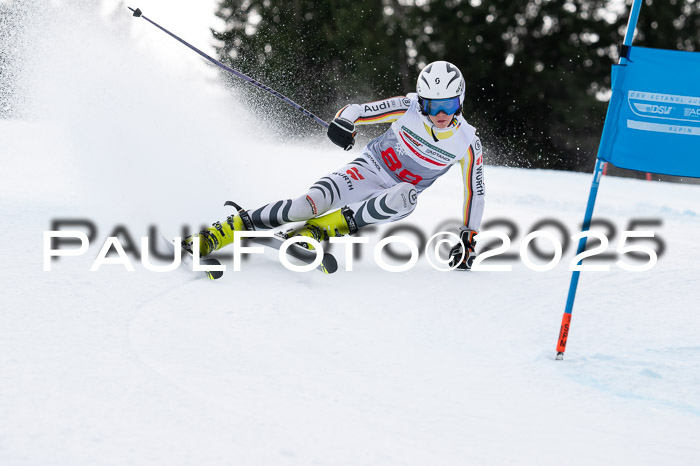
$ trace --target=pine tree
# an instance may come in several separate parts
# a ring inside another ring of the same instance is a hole
[[[633,44],[648,47],[688,51],[700,51],[700,1],[694,0],[646,0],[641,6],[636,38]]]
[[[333,1],[303,0],[282,1],[264,0],[223,0],[219,5],[216,15],[226,23],[222,32],[212,31],[219,44],[217,52],[220,59],[235,68],[271,86],[327,120],[341,107],[349,102],[376,99],[404,93],[410,90],[402,87],[411,80],[406,78],[405,47],[404,27],[393,13],[401,8],[396,0],[381,2],[369,0],[337,0]],[[298,115],[289,112],[278,103],[255,91],[251,91],[257,107],[262,100],[264,113],[282,115],[288,120],[298,119]]]

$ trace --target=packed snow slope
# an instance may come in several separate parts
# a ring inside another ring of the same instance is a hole
[[[352,272],[344,271],[345,256],[337,250],[342,269],[333,275],[288,272],[270,251],[245,261],[242,272],[228,271],[220,281],[210,281],[185,270],[163,273],[147,272],[135,257],[133,273],[121,265],[104,265],[96,272],[89,271],[107,237],[119,227],[137,242],[153,225],[170,236],[227,217],[223,202],[231,198],[248,207],[301,194],[314,180],[353,158],[322,138],[305,144],[275,140],[198,63],[186,68],[171,67],[154,53],[169,40],[154,28],[150,38],[134,24],[66,9],[58,10],[51,29],[26,58],[23,118],[0,121],[0,236],[5,240],[0,270],[0,463],[4,465],[387,465],[620,465],[697,464],[700,453],[700,274],[700,186],[603,178],[595,216],[611,223],[609,253],[633,220],[646,219],[664,248],[653,270],[628,273],[608,258],[609,271],[582,273],[565,360],[554,362],[555,346],[567,292],[574,246],[570,243],[560,263],[547,273],[530,270],[519,258],[486,263],[513,266],[510,272],[438,272],[422,257],[410,272],[386,273],[372,260],[372,248],[388,228],[376,229]],[[526,234],[542,219],[556,220],[570,236],[580,227],[591,175],[486,166],[487,203],[484,221],[511,220],[520,231],[509,232],[515,254]],[[416,211],[402,222],[430,235],[449,219],[459,219],[461,182],[456,169],[420,196]],[[43,234],[59,219],[90,220],[97,230],[87,254],[52,261],[50,273],[43,270]],[[70,14],[81,17],[81,28],[59,27]]]

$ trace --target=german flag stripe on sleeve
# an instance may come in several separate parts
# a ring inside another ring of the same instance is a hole
[[[468,149],[468,160],[462,159],[462,163],[467,165],[466,166],[462,165],[465,185],[465,199],[464,206],[465,204],[464,217],[464,225],[469,225],[473,193],[472,185],[472,171],[474,160],[474,153],[471,144]]]
[[[407,109],[398,110],[392,111],[377,115],[365,117],[358,118],[357,122],[365,122],[363,123],[377,122],[381,120],[387,120],[396,117],[396,119],[405,113]]]
[[[335,118],[338,118],[339,116],[349,105],[346,105],[336,113]]]

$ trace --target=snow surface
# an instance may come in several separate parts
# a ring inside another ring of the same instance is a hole
[[[439,273],[422,258],[410,272],[388,273],[377,267],[368,248],[352,272],[331,274],[287,272],[271,252],[252,258],[214,283],[183,270],[162,274],[147,271],[135,260],[135,273],[115,264],[88,271],[107,235],[122,225],[136,241],[153,225],[174,236],[183,224],[196,228],[229,215],[222,202],[230,198],[249,207],[300,194],[317,178],[353,158],[321,138],[303,146],[273,140],[200,66],[175,70],[160,62],[132,30],[143,25],[82,13],[81,28],[60,27],[77,12],[65,7],[51,19],[55,26],[26,61],[26,118],[0,122],[0,235],[5,241],[0,273],[0,465],[411,465],[698,464],[700,460],[700,279],[699,274],[700,186],[604,177],[595,214],[614,223],[618,237],[632,219],[660,219],[654,231],[666,248],[653,271],[626,273],[609,260],[610,272],[582,273],[565,361],[554,361],[555,346],[568,287],[573,245],[555,269],[540,274],[511,259],[512,272]],[[583,216],[591,175],[487,166],[486,221],[509,218],[520,228],[512,252],[539,219],[556,218],[574,235]],[[60,219],[91,219],[99,231],[86,255],[53,261],[51,272],[43,272],[43,232]],[[460,214],[461,188],[457,169],[421,195],[416,212],[402,223],[418,226],[427,234]],[[152,41],[160,41],[163,34],[153,29]],[[374,244],[386,227],[369,236]]]

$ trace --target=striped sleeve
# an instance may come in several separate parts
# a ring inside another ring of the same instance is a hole
[[[483,214],[485,200],[484,167],[481,141],[476,135],[469,147],[467,153],[460,161],[462,169],[464,185],[464,193],[463,214],[464,228],[475,231],[479,230]]]
[[[407,97],[401,96],[391,98],[363,104],[351,104],[344,107],[336,114],[336,118],[344,118],[354,122],[357,125],[363,125],[383,123],[390,123],[396,121],[408,110],[411,100]]]

